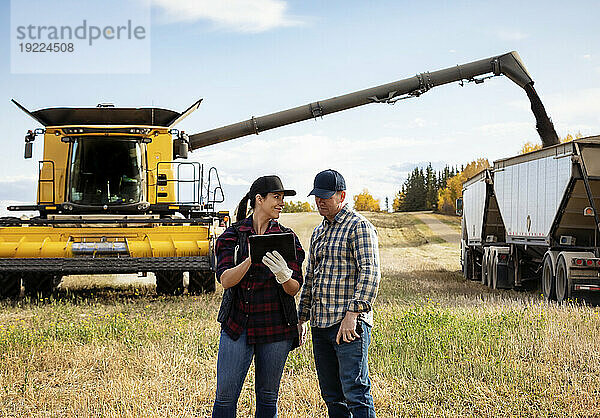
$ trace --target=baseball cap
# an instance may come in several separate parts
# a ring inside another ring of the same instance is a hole
[[[274,193],[277,192],[282,192],[286,196],[295,196],[297,191],[284,189],[281,179],[275,175],[269,175],[267,176],[262,176],[255,180],[251,186],[249,193],[249,196],[254,196],[257,194],[263,195],[270,192]]]
[[[338,172],[332,169],[328,169],[321,172],[316,175],[314,181],[314,188],[308,195],[314,195],[323,199],[330,199],[337,191],[346,190],[346,185],[343,176]]]

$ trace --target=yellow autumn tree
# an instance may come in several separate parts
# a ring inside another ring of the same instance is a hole
[[[460,172],[456,175],[448,179],[446,183],[446,187],[440,190],[438,194],[438,210],[443,213],[450,214],[455,214],[456,210],[456,199],[462,196],[462,186],[465,181],[491,166],[486,158],[480,158],[470,163]]]
[[[283,212],[289,213],[308,212],[314,211],[316,210],[313,205],[312,205],[308,202],[297,201],[297,202],[290,201],[288,202],[284,202],[284,205]]]
[[[354,209],[358,211],[368,211],[375,212],[380,211],[380,200],[375,198],[370,194],[366,188],[359,194],[354,196]]]
[[[405,197],[405,193],[399,192],[394,196],[393,204],[392,202],[392,208],[394,212],[396,212],[400,211],[403,202]]]
[[[522,147],[519,153],[520,154],[524,154],[541,149],[543,145],[539,144],[534,144],[531,142],[526,142]],[[573,136],[572,134],[568,134],[563,138],[559,138],[560,143],[564,143],[572,141],[572,140],[582,138],[583,136],[580,131]]]

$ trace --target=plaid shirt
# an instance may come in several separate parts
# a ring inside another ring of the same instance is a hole
[[[233,339],[237,340],[244,330],[247,330],[247,340],[248,344],[276,342],[296,338],[298,334],[296,325],[290,325],[285,320],[278,290],[281,286],[276,280],[272,272],[262,263],[253,263],[241,281],[231,289],[235,292],[234,302],[229,317],[222,325],[223,330]],[[216,246],[217,264],[216,276],[219,281],[224,271],[235,266],[234,259],[235,248],[238,243],[238,236],[236,231],[231,225],[217,240]],[[305,254],[297,237],[294,233],[296,245],[296,262],[288,262],[288,266],[292,271],[292,278],[299,282],[300,286],[303,284],[301,267]],[[240,232],[245,232],[248,236],[255,234],[251,216],[242,221],[238,228]],[[264,234],[279,233],[283,232],[277,220],[271,220]],[[237,265],[246,258],[248,254],[238,254]]]
[[[377,232],[374,227],[366,218],[350,209],[346,204],[331,222],[325,218],[314,230],[311,239],[309,259],[299,305],[299,319],[304,322],[310,318],[312,327],[326,328],[340,322],[344,318],[346,311],[359,312],[360,318],[371,325],[373,325],[372,304],[376,296],[380,279],[378,244]]]

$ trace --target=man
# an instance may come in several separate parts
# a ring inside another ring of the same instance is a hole
[[[373,323],[372,305],[377,293],[380,277],[377,233],[373,225],[361,215],[356,213],[344,202],[346,195],[346,185],[343,176],[335,170],[324,170],[315,177],[314,188],[309,195],[314,195],[317,208],[324,219],[314,230],[311,238],[309,260],[299,305],[299,328],[301,343],[306,339],[306,321],[310,319],[315,362],[322,396],[327,406],[330,417],[375,417],[375,413],[368,374],[368,351]]]

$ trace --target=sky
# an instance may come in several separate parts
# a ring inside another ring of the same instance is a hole
[[[23,160],[23,139],[26,131],[40,126],[9,102],[12,97],[31,110],[57,106],[85,107],[108,101],[120,107],[158,107],[182,111],[201,97],[201,107],[177,127],[191,134],[258,116],[432,71],[516,50],[524,62],[560,136],[579,132],[585,136],[600,134],[600,36],[597,29],[600,8],[595,1],[518,1],[489,2],[471,1],[415,1],[153,0],[149,0],[147,56],[122,48],[119,58],[89,60],[78,64],[93,65],[96,74],[87,74],[77,65],[58,62],[48,67],[14,61],[10,1],[0,0],[0,55],[0,124],[4,127],[0,155],[0,201],[35,202],[38,162],[42,157],[41,139],[34,144],[34,159]],[[480,84],[452,84],[435,88],[420,97],[401,101],[394,105],[372,104],[193,151],[189,159],[218,169],[227,200],[218,209],[232,210],[255,178],[268,174],[279,174],[285,186],[299,192],[292,200],[307,200],[315,173],[328,168],[339,170],[345,177],[350,198],[365,188],[384,204],[386,196],[391,202],[412,168],[432,163],[437,170],[447,164],[460,166],[480,157],[496,160],[517,154],[524,142],[540,142],[524,91],[505,77],[495,77]],[[106,2],[73,2],[73,17],[112,14],[121,19],[128,16],[140,0],[120,0],[132,8],[106,8]],[[34,19],[37,7],[29,7]]]

